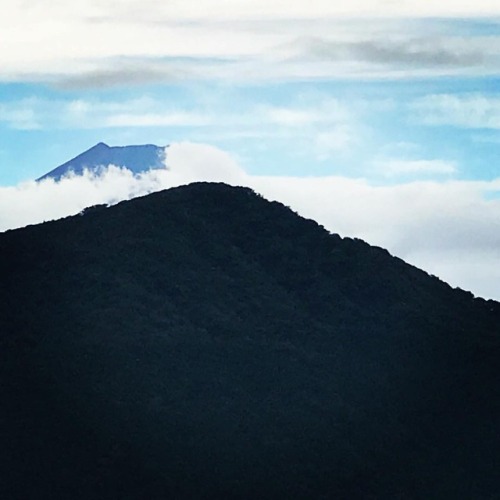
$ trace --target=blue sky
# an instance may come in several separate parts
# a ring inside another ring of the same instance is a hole
[[[15,187],[36,178],[101,141],[113,145],[138,144],[193,144],[193,154],[218,151],[254,180],[268,178],[267,185],[284,186],[268,195],[283,198],[299,178],[309,190],[309,205],[301,205],[298,196],[287,198],[291,206],[322,221],[330,228],[378,244],[450,281],[488,296],[500,296],[494,281],[500,277],[491,267],[500,267],[500,252],[495,234],[500,227],[500,5],[492,0],[442,2],[414,1],[354,0],[342,6],[322,0],[295,2],[279,0],[208,0],[202,4],[193,0],[164,2],[156,0],[79,0],[72,2],[42,0],[32,5],[20,0],[7,0],[0,23],[0,188],[4,201]],[[342,205],[348,225],[332,215],[340,206],[331,205],[332,191],[319,196],[318,185],[307,180],[335,179],[353,195],[349,205]],[[397,212],[408,213],[407,221],[417,221],[422,231],[415,234],[434,242],[425,247],[408,234],[410,223],[395,220]],[[355,194],[362,183],[378,193],[361,214]],[[477,243],[455,257],[463,238]],[[422,194],[420,199],[398,195],[406,190]],[[369,220],[377,210],[385,220]],[[383,224],[386,229],[376,234],[371,228]],[[478,259],[490,266],[477,269]],[[327,207],[318,213],[313,204]]]
[[[392,182],[410,178],[429,177],[491,180],[499,176],[498,154],[500,147],[500,80],[492,75],[484,78],[415,78],[393,81],[344,79],[340,80],[277,82],[226,85],[222,82],[200,82],[183,85],[154,85],[126,88],[79,90],[57,90],[42,84],[3,84],[0,95],[0,170],[2,185],[9,185],[38,176],[100,141],[114,145],[152,143],[163,145],[182,140],[213,144],[235,154],[250,173],[284,175],[343,175],[369,178],[379,182]]]

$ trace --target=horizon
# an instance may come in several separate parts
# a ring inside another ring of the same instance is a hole
[[[492,0],[445,2],[439,5],[429,1],[396,3],[374,0],[359,0],[343,6],[320,0],[305,5],[263,0],[226,2],[211,0],[206,4],[128,0],[123,2],[83,0],[76,5],[43,1],[31,6],[20,0],[9,0],[0,20],[2,39],[0,84],[0,230],[20,221],[35,221],[44,216],[67,214],[86,203],[132,197],[137,193],[191,180],[218,179],[245,183],[270,198],[276,199],[342,235],[362,238],[459,287],[500,300],[500,170],[500,7]],[[161,173],[138,180],[117,171],[103,177],[101,188],[88,181],[66,181],[59,187],[33,187],[33,181],[101,142],[117,147],[133,144],[171,145],[167,159],[176,179],[163,178]]]

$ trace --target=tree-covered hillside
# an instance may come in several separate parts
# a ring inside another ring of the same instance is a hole
[[[280,204],[268,202],[248,189],[200,183],[150,195],[109,208],[97,207],[74,217],[0,234],[0,399],[0,499],[137,499],[232,498],[375,499],[494,499],[500,490],[500,304],[460,291],[364,242],[333,235]]]

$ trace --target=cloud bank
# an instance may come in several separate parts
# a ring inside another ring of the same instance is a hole
[[[127,170],[111,166],[98,176],[87,173],[83,176],[70,176],[57,183],[51,180],[24,183],[15,187],[0,187],[0,230],[2,231],[78,213],[86,207],[100,203],[112,204],[156,191],[196,181],[222,181],[234,185],[249,186],[269,199],[281,201],[303,216],[314,219],[331,231],[346,236],[357,237],[386,248],[392,253],[459,287],[488,298],[500,299],[500,178],[492,181],[459,181],[453,180],[409,182],[386,186],[373,185],[365,179],[342,177],[319,177],[259,176],[247,174],[233,157],[221,150],[208,145],[184,142],[173,144],[169,147],[167,167],[135,176]]]

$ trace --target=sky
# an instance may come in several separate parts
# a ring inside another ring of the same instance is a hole
[[[350,2],[261,0],[168,0],[106,0],[40,1],[3,0],[0,22],[0,230],[67,215],[95,202],[112,202],[191,180],[212,179],[250,185],[267,197],[282,201],[301,214],[316,219],[330,231],[367,240],[453,284],[482,296],[500,299],[500,6],[497,0],[431,2],[427,0],[354,0]],[[170,145],[167,161],[171,176],[158,171],[140,179],[114,168],[101,178],[68,179],[59,186],[48,183],[36,186],[32,181],[99,142],[115,145],[144,144]]]

